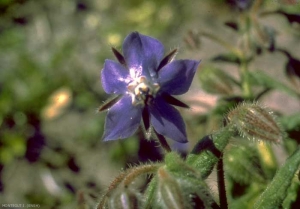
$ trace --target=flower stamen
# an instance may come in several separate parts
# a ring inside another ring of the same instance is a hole
[[[160,87],[157,83],[151,84],[153,83],[148,82],[147,78],[145,76],[141,76],[136,79],[127,86],[128,92],[132,97],[132,103],[133,105],[137,105],[142,104],[140,105],[145,105],[149,104],[156,94]]]

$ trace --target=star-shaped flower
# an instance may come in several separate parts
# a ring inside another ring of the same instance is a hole
[[[123,44],[123,55],[113,48],[113,51],[119,62],[111,60],[105,60],[104,68],[101,72],[101,80],[105,92],[109,94],[114,94],[118,95],[114,99],[100,107],[100,111],[108,108],[105,124],[105,131],[103,137],[104,140],[111,140],[127,138],[134,134],[143,119],[143,121],[147,131],[151,125],[156,132],[166,137],[182,143],[187,142],[185,126],[184,122],[177,109],[172,106],[173,105],[184,107],[189,107],[170,95],[180,95],[187,92],[200,62],[193,60],[180,60],[172,61],[177,50],[174,50],[164,57],[164,48],[161,42],[151,37],[139,34],[138,32],[133,32],[126,37]]]

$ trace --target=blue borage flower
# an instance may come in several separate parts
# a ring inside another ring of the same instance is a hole
[[[114,53],[119,62],[111,60],[105,60],[104,67],[101,72],[101,80],[105,92],[109,94],[116,94],[116,97],[100,107],[100,111],[108,109],[105,124],[105,131],[103,137],[104,140],[111,140],[127,138],[133,135],[142,120],[147,131],[151,125],[156,132],[175,141],[185,143],[187,141],[185,125],[180,114],[172,105],[184,107],[188,106],[170,95],[180,95],[186,93],[190,86],[200,61],[190,60],[173,60],[177,50],[171,51],[168,55],[164,57],[164,48],[161,42],[154,38],[139,34],[138,32],[133,32],[126,37],[123,44],[123,55],[113,48]]]

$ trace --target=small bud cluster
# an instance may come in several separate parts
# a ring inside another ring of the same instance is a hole
[[[102,209],[108,207],[112,209],[118,209],[152,208],[156,207],[164,209],[189,209],[196,208],[200,205],[210,209],[214,201],[207,186],[203,180],[201,180],[200,174],[194,169],[186,164],[184,161],[180,160],[176,153],[169,153],[167,158],[165,160],[166,165],[160,164],[150,164],[133,167],[123,172],[113,181],[104,195],[97,208],[98,209]],[[153,176],[152,180],[149,184],[146,192],[143,194],[141,190],[132,185],[134,181],[143,174],[152,174]]]

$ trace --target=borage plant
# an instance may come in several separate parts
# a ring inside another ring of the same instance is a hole
[[[242,146],[235,148],[235,155],[231,156],[230,160],[223,162],[223,153],[230,140],[238,135],[257,141],[263,140],[269,143],[280,143],[284,137],[281,129],[271,111],[257,103],[249,102],[244,102],[231,109],[224,117],[224,123],[223,127],[211,134],[204,137],[197,143],[192,151],[184,158],[170,148],[167,139],[171,139],[181,143],[188,142],[184,121],[175,106],[186,108],[190,107],[173,96],[187,93],[200,61],[190,60],[174,60],[177,49],[164,56],[164,47],[159,41],[153,38],[134,32],[127,36],[123,44],[123,55],[113,47],[113,52],[118,61],[106,60],[101,75],[102,84],[106,93],[115,95],[100,107],[99,111],[108,110],[105,126],[104,140],[113,140],[126,138],[134,134],[141,123],[147,139],[152,140],[157,140],[165,151],[164,161],[158,162],[152,162],[135,166],[123,171],[113,180],[97,205],[97,209],[106,208],[162,208],[186,209],[193,208],[226,208],[231,205],[236,207],[245,205],[246,198],[240,203],[232,204],[233,199],[228,200],[226,193],[223,167],[233,164],[241,170],[241,174],[245,174],[245,165],[240,160],[239,155],[255,156],[256,148],[246,149]],[[257,186],[251,197],[255,208],[279,208],[286,197],[288,189],[300,164],[300,148],[295,152],[278,171],[271,182],[266,182],[265,173],[260,170],[252,160],[243,158],[247,168],[253,164],[250,177],[263,186]],[[215,196],[207,184],[206,180],[216,164],[217,166],[219,197]],[[135,187],[134,183],[138,178],[146,174],[150,179],[145,189]]]

